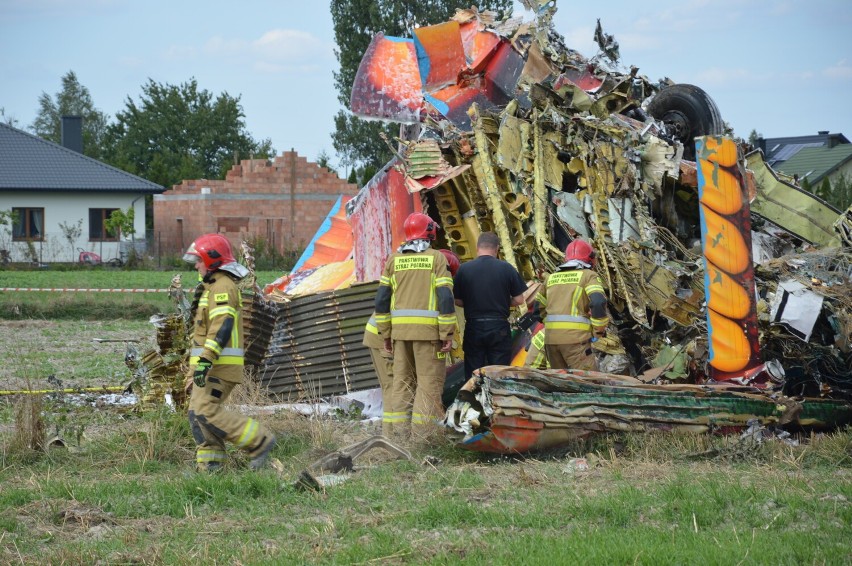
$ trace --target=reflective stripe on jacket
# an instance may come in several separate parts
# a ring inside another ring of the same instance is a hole
[[[439,252],[430,248],[418,253],[395,253],[387,261],[380,282],[380,294],[382,286],[390,288],[390,303],[386,312],[381,310],[377,301],[375,320],[380,336],[390,336],[395,340],[445,340],[453,335],[457,321],[452,296],[453,281],[449,273],[445,256]],[[443,313],[441,295],[446,295],[443,300]]]
[[[590,295],[597,293],[605,294],[600,278],[592,269],[560,271],[549,275],[536,297],[545,326],[546,335],[545,344],[577,344],[587,342],[592,338],[592,327],[606,326],[608,318],[590,320]]]
[[[375,313],[373,313],[365,326],[364,338],[362,342],[364,346],[371,348],[380,349],[384,349],[384,341],[379,334],[375,316]]]
[[[204,284],[205,288],[199,302],[195,316],[189,364],[191,368],[197,364],[200,357],[210,360],[213,364],[211,375],[236,383],[241,382],[244,362],[244,345],[243,328],[241,312],[242,302],[241,294],[234,280],[224,272],[214,272]],[[232,327],[227,331],[228,325]]]

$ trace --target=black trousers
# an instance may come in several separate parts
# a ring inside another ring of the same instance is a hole
[[[465,328],[463,342],[465,373],[467,378],[471,377],[474,370],[487,365],[509,365],[511,360],[512,339],[510,325],[506,319],[474,319],[465,321]]]

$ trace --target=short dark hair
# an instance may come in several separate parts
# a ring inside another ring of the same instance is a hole
[[[482,247],[494,249],[499,249],[500,244],[499,239],[496,233],[488,231],[490,232],[483,232],[479,237],[477,243],[477,247]]]

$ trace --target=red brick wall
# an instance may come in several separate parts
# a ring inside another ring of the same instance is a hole
[[[242,161],[227,173],[225,180],[187,180],[154,197],[153,212],[155,245],[159,245],[160,255],[179,254],[199,235],[212,232],[222,232],[236,246],[246,237],[262,237],[282,252],[286,250],[302,250],[313,236],[340,195],[355,196],[358,186],[346,182],[324,168],[291,151],[276,157],[271,161],[260,159]]]

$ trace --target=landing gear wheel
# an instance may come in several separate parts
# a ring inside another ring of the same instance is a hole
[[[724,124],[717,106],[707,93],[697,86],[686,84],[674,84],[663,89],[652,99],[647,108],[648,113],[656,119],[663,122],[669,135],[684,144],[684,159],[695,160],[695,137],[706,135],[719,135],[724,133]]]

